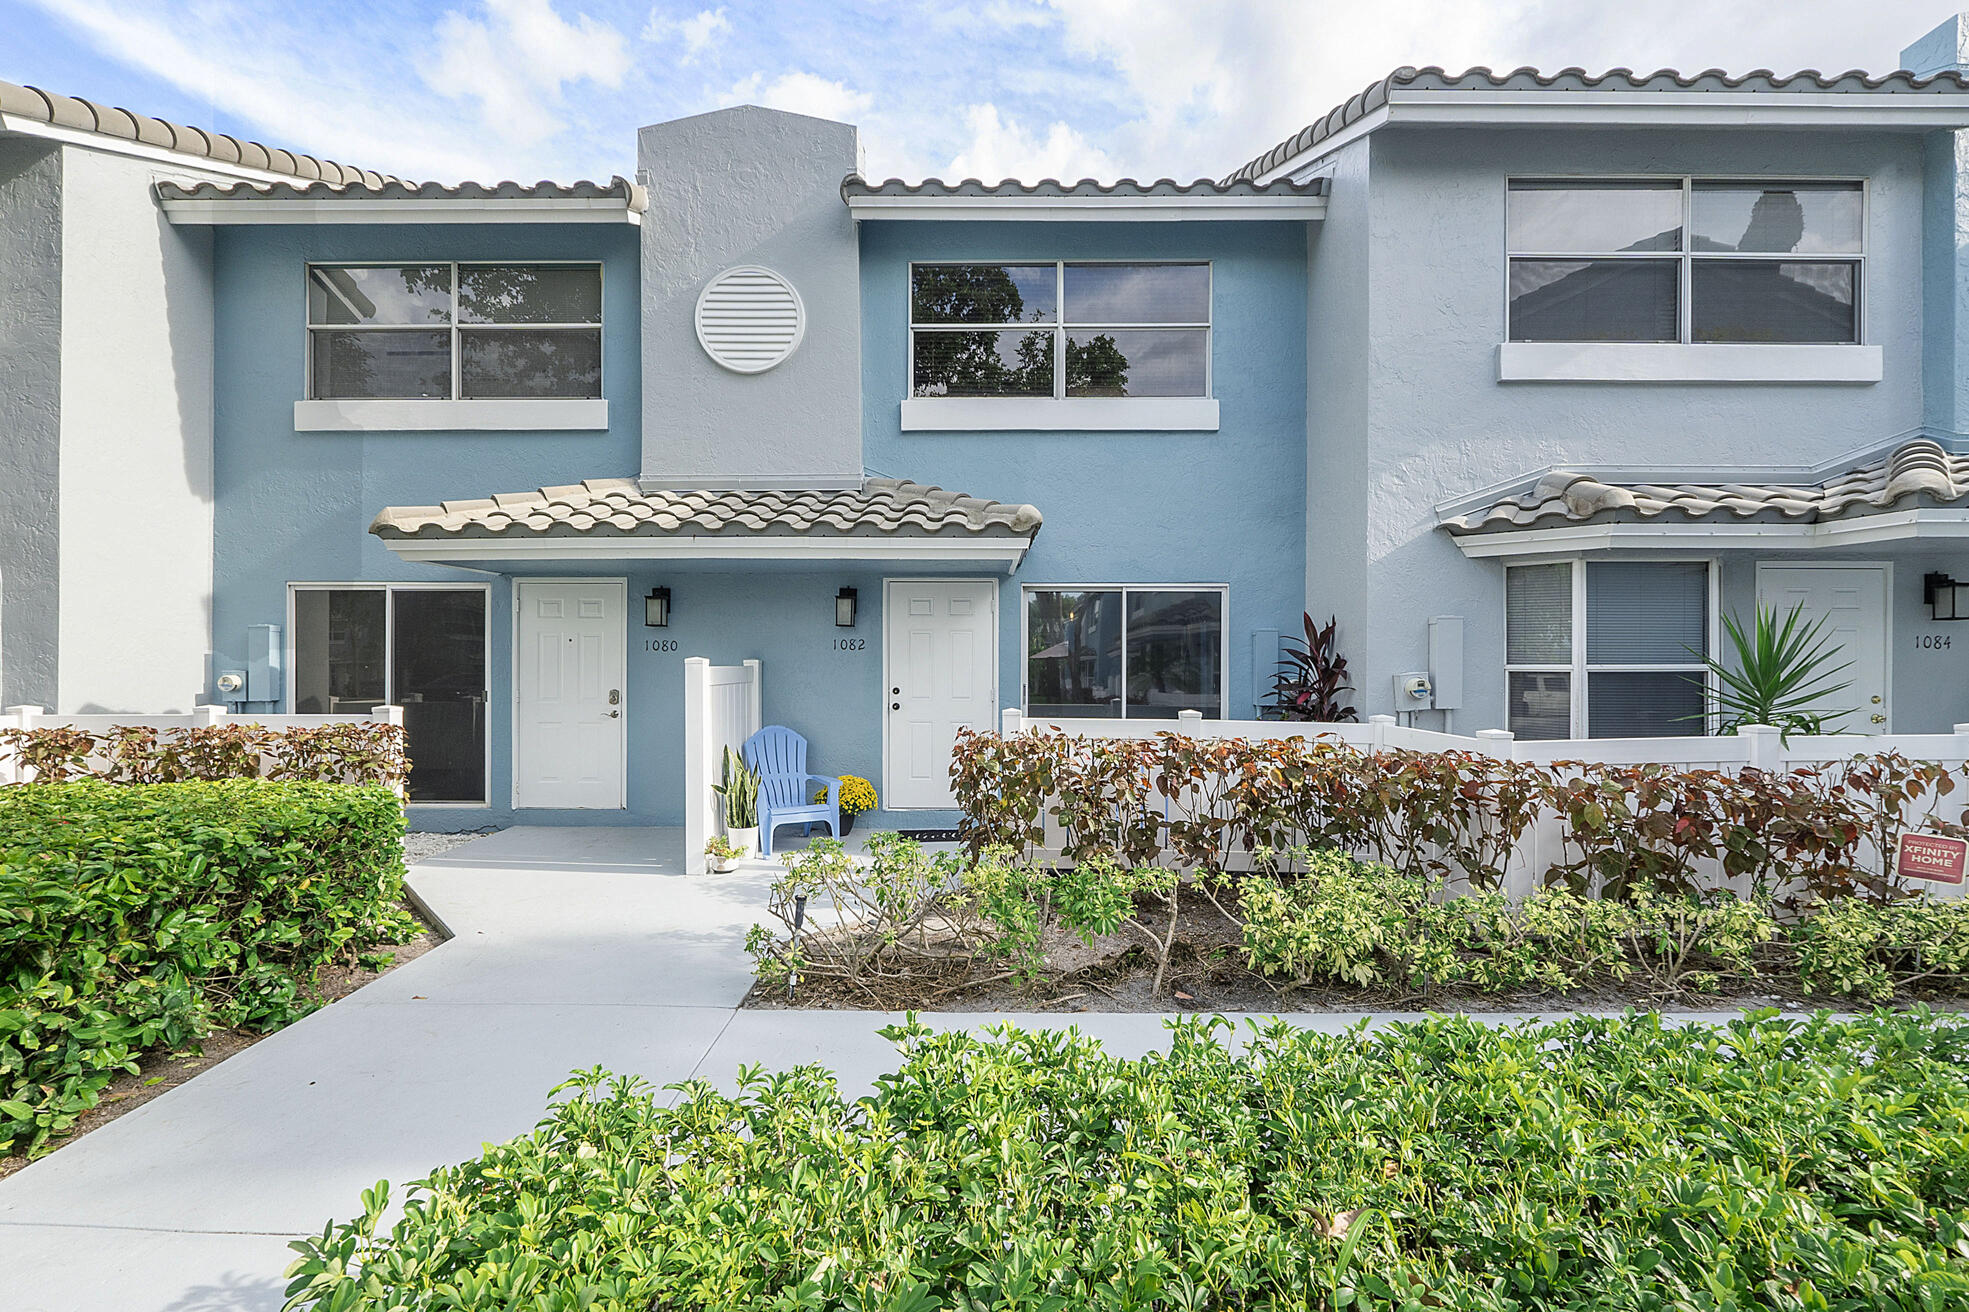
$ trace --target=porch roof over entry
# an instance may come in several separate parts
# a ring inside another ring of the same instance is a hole
[[[1452,507],[1442,511],[1439,521],[1469,556],[1509,556],[1547,550],[1655,546],[1681,548],[1738,545],[1779,549],[1861,545],[1909,538],[1969,538],[1969,456],[1949,451],[1937,442],[1923,437],[1906,442],[1885,455],[1813,478],[1794,481],[1659,481],[1558,470],[1547,472],[1527,491],[1476,508]]]
[[[403,559],[441,563],[595,561],[642,559],[934,561],[980,563],[1015,569],[1043,521],[1036,507],[981,499],[900,479],[870,479],[854,490],[648,490],[635,479],[614,478],[436,505],[385,508],[369,528]]]

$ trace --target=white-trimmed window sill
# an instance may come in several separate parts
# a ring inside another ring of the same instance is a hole
[[[1864,384],[1880,382],[1883,376],[1883,352],[1880,346],[1827,344],[1635,343],[1576,343],[1510,342],[1498,347],[1498,377],[1501,382],[1809,383]]]
[[[1218,431],[1219,409],[1216,398],[1127,398],[934,397],[905,399],[900,403],[901,431]]]
[[[299,432],[605,430],[608,426],[608,401],[602,399],[347,399],[343,400],[302,400],[294,403],[294,428]]]

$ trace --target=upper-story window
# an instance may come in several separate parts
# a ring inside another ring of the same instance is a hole
[[[915,397],[1181,397],[1209,396],[1211,269],[1209,263],[1049,262],[993,264],[916,263],[911,270],[911,394]]]
[[[1512,180],[1508,186],[1509,339],[1523,342],[1814,343],[1860,343],[1866,208],[1862,183],[1837,181],[1762,181],[1651,178]]]
[[[423,263],[392,265],[313,265],[308,268],[309,388],[311,399],[438,399],[601,398],[601,266],[593,263]]]

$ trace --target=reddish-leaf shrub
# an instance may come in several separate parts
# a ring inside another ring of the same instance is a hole
[[[1890,753],[1784,772],[1565,762],[1546,767],[1464,752],[1362,751],[1323,738],[1208,739],[1165,733],[1146,739],[1087,738],[1033,730],[1013,737],[961,732],[953,753],[952,778],[963,815],[960,831],[973,852],[1001,846],[1028,860],[1047,847],[1050,821],[1060,857],[1073,863],[1099,856],[1222,871],[1259,850],[1330,846],[1359,854],[1412,876],[1462,881],[1473,891],[1495,890],[1531,828],[1543,814],[1560,820],[1561,853],[1536,874],[1544,885],[1627,899],[1644,890],[1687,897],[1725,878],[1798,907],[1853,896],[1884,902],[1905,894],[1885,868],[1898,834],[1910,829],[1969,836],[1969,810],[1951,814],[1938,804],[1957,784],[1951,768]]]
[[[398,787],[408,778],[403,727],[376,722],[337,722],[319,726],[273,729],[251,723],[228,723],[161,730],[140,726],[121,726],[100,734],[69,727],[0,730],[0,753],[11,755],[37,782],[54,783],[96,779],[123,785],[260,778],[291,782],[377,783]]]

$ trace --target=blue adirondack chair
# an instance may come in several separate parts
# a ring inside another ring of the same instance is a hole
[[[839,810],[841,779],[809,774],[806,768],[807,740],[785,726],[766,726],[747,739],[739,752],[745,764],[760,780],[758,805],[761,856],[772,856],[774,829],[783,824],[827,822],[834,837],[841,833]],[[811,802],[813,783],[827,785],[826,802]]]

